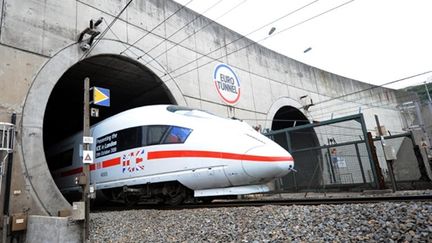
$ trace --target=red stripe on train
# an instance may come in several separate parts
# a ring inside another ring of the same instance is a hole
[[[217,158],[222,159],[243,160],[261,162],[293,161],[293,158],[289,156],[280,156],[280,157],[249,155],[221,152],[206,151],[186,150],[173,150],[169,151],[158,151],[148,152],[147,160],[152,160],[156,159],[179,158],[189,157],[202,158]],[[120,156],[119,157],[108,160],[95,164],[90,165],[90,170],[92,171],[97,169],[106,168],[119,165],[121,164]],[[70,176],[75,174],[82,173],[83,169],[82,167],[78,167],[61,173],[60,177]]]
[[[114,166],[119,165],[121,164],[120,157],[116,158],[115,158],[108,160],[102,162],[102,168],[106,168]]]
[[[175,158],[191,157],[204,158],[214,158],[225,159],[240,160],[244,160],[262,162],[290,161],[293,161],[293,157],[289,156],[276,157],[272,156],[266,156],[248,155],[231,153],[221,152],[204,151],[186,150],[173,150],[171,151],[160,151],[148,152],[148,160],[158,159]]]
[[[106,168],[118,165],[120,165],[120,158],[118,157],[119,158],[115,158],[98,163],[90,165],[90,171],[94,171],[94,170],[102,168]],[[83,171],[83,167],[78,167],[80,168],[75,168],[67,171],[61,172],[60,176],[63,177],[70,176],[76,174],[82,173]]]
[[[82,173],[83,169],[82,167],[78,167],[80,168],[76,168],[68,171],[62,172],[61,172],[60,176],[63,177],[70,176],[75,174]]]

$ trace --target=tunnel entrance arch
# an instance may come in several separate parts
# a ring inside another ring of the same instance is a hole
[[[322,160],[320,157],[322,156],[318,151],[296,152],[296,150],[316,147],[320,145],[316,132],[313,128],[309,128],[296,131],[290,133],[289,139],[284,132],[273,137],[275,141],[290,152],[294,159],[297,172],[288,174],[280,182],[280,189],[292,191],[307,190],[310,188],[314,188],[319,185],[321,176],[320,165]],[[272,120],[270,128],[273,131],[282,130],[287,128],[291,128],[311,123],[310,121],[304,113],[296,107],[301,106],[293,100],[285,98],[285,99],[279,101],[278,107],[272,107]]]
[[[91,118],[91,124],[94,124],[120,112],[137,107],[141,106],[157,104],[177,104],[174,98],[161,80],[149,69],[133,59],[118,55],[102,54],[87,58],[75,64],[64,73],[54,87],[50,95],[45,111],[43,123],[43,140],[45,149],[49,148],[53,144],[82,130],[83,116],[83,81],[85,77],[89,77],[91,86],[107,88],[110,90],[111,102],[110,107],[96,107],[100,110],[98,118]]]
[[[31,188],[30,192],[39,211],[49,215],[57,215],[58,211],[70,206],[60,192],[51,176],[45,157],[45,148],[58,141],[82,129],[82,112],[83,78],[89,75],[92,85],[110,88],[112,108],[101,110],[100,120],[130,108],[158,103],[187,105],[182,93],[176,81],[172,79],[162,81],[159,77],[163,77],[165,67],[161,66],[156,67],[142,65],[149,60],[144,58],[139,61],[118,54],[125,48],[125,43],[112,40],[101,40],[90,56],[85,59],[81,60],[82,54],[77,44],[69,45],[57,53],[47,61],[35,76],[26,98],[23,110],[21,131],[20,156],[26,179]],[[135,52],[145,53],[135,47],[130,48]]]

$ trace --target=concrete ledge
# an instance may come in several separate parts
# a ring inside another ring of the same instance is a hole
[[[47,216],[29,215],[28,220],[26,242],[31,243],[48,242],[77,243],[82,242],[81,238],[82,234],[80,223],[69,220],[67,217],[51,217]]]

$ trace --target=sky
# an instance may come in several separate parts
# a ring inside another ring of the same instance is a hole
[[[384,87],[396,89],[432,81],[432,1],[426,0],[271,0],[174,0],[199,13],[205,12],[203,15],[257,42],[262,45],[286,56],[307,64],[342,76],[369,83],[379,85],[430,71],[429,73],[392,84]],[[270,36],[269,32],[273,26],[276,30]],[[277,21],[273,22],[284,15],[289,15]],[[237,5],[238,7],[227,13],[231,9]],[[329,10],[326,14],[319,15]]]

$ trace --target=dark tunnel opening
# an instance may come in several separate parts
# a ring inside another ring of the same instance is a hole
[[[293,191],[313,190],[318,187],[320,182],[321,174],[319,170],[319,166],[321,153],[317,150],[303,150],[307,148],[313,148],[319,146],[319,141],[316,133],[313,128],[305,128],[303,129],[297,129],[274,136],[275,141],[290,152],[294,159],[295,165],[296,173],[291,173],[282,178],[281,184],[282,190]],[[277,111],[273,119],[272,126],[273,131],[301,126],[310,123],[306,116],[299,110],[291,106],[284,106]],[[301,151],[296,151],[301,149]]]
[[[99,118],[91,117],[91,125],[95,124],[109,117],[126,110],[141,106],[157,104],[176,104],[175,100],[163,82],[150,70],[143,65],[136,61],[123,56],[109,55],[98,55],[83,60],[75,64],[64,73],[53,89],[48,101],[44,115],[43,130],[43,141],[45,154],[49,148],[63,140],[81,131],[83,127],[83,97],[84,77],[90,77],[90,87],[95,86],[110,89],[110,107],[106,107],[98,106],[99,112]],[[48,165],[51,171],[54,162],[47,158]]]

